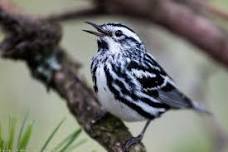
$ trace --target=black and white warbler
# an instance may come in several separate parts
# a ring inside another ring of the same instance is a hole
[[[152,120],[160,116],[165,112],[172,109],[192,109],[198,112],[207,112],[199,103],[194,102],[177,89],[173,80],[146,50],[143,43],[134,31],[126,26],[121,24],[111,23],[100,25],[95,24],[91,22],[86,22],[92,26],[98,31],[83,30],[98,37],[97,44],[98,42],[98,52],[92,59],[91,67],[92,79],[94,83],[94,89],[97,94],[102,106],[109,112],[118,117],[126,121],[138,121],[147,120],[147,122],[141,133],[133,140],[129,140],[128,145],[130,145],[141,140],[148,126]]]

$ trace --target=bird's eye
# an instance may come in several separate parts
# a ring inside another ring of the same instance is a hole
[[[123,34],[124,33],[120,30],[118,30],[115,32],[115,36],[118,37],[122,36]]]

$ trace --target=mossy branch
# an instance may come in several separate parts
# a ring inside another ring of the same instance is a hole
[[[10,12],[2,7],[0,7],[0,24],[5,32],[5,37],[0,46],[0,53],[2,57],[7,59],[24,61],[27,65],[33,77],[37,79],[45,85],[49,91],[49,89],[55,90],[65,101],[71,113],[75,118],[84,130],[91,137],[103,146],[108,152],[123,152],[123,145],[129,137],[133,137],[122,121],[115,117],[109,114],[105,114],[103,118],[97,122],[97,117],[104,114],[104,113],[99,104],[96,97],[91,89],[83,79],[79,76],[78,71],[81,64],[74,60],[74,61],[69,57],[64,49],[59,45],[62,35],[61,27],[59,24],[49,21],[29,16],[15,14]],[[145,152],[144,146],[141,143],[132,147],[131,152]]]

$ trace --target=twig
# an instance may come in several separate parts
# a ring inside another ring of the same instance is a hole
[[[109,114],[107,114],[97,122],[96,120],[98,116],[104,113],[97,101],[96,97],[91,90],[79,75],[78,72],[80,65],[77,61],[72,61],[62,48],[59,45],[62,35],[61,29],[60,25],[49,21],[27,16],[17,14],[17,15],[10,12],[6,9],[1,9],[0,5],[0,23],[5,33],[5,37],[0,46],[0,50],[2,57],[7,59],[24,61],[27,65],[33,77],[41,82],[46,86],[48,90],[51,89],[55,90],[65,101],[71,113],[79,123],[86,133],[104,147],[108,152],[123,152],[124,150],[123,145],[128,138],[133,137],[121,120]],[[132,147],[131,152],[145,152],[146,150],[142,144],[138,144]]]
[[[215,6],[209,5],[211,4],[206,3],[205,6],[210,13],[220,17],[226,20],[228,20],[228,11],[227,13],[224,9],[223,11],[222,9]]]
[[[69,109],[87,133],[102,145],[109,151],[122,151],[121,145],[125,140],[131,136],[127,129],[120,120],[110,115],[107,116],[98,123],[93,123],[97,114],[101,114],[102,110],[96,100],[91,90],[86,84],[78,75],[79,64],[71,60],[59,45],[61,38],[61,29],[59,25],[51,22],[56,22],[65,21],[87,17],[105,15],[117,15],[136,18],[145,21],[149,21],[159,25],[179,35],[200,48],[207,54],[214,58],[217,61],[228,67],[228,39],[227,32],[213,24],[209,19],[195,11],[189,6],[175,2],[175,0],[111,0],[107,1],[103,0],[94,0],[94,8],[84,10],[64,12],[60,14],[56,14],[40,19],[18,15],[10,15],[7,11],[13,11],[12,7],[8,10],[6,6],[0,12],[0,23],[6,31],[6,37],[1,45],[1,53],[5,58],[22,60],[26,62],[33,76],[49,87],[53,88],[65,99]],[[137,145],[132,151],[146,151],[142,145]],[[217,12],[209,8],[208,10],[212,12]],[[224,13],[216,13],[225,16]]]
[[[136,18],[145,21],[149,21],[159,25],[184,38],[194,45],[198,47],[218,62],[224,64],[222,65],[228,66],[228,37],[226,31],[218,27],[212,22],[204,16],[195,12],[192,8],[187,5],[182,4],[178,3],[173,0],[139,0],[112,0],[106,1],[100,0],[96,0],[95,13],[97,8],[99,8],[101,12],[98,13],[98,15],[118,15],[126,17]],[[75,20],[81,17],[90,17],[91,13],[87,13],[83,11],[73,11],[67,12],[67,11],[62,14],[57,15],[53,18],[57,21],[73,19]],[[64,20],[63,16],[69,16]],[[51,16],[47,18],[52,18]],[[103,6],[100,8],[99,6]]]
[[[74,19],[78,19],[88,17],[97,17],[104,14],[102,11],[96,8],[87,8],[89,9],[76,10],[72,10],[65,12],[57,14],[50,15],[47,17],[42,18],[49,21],[59,22],[62,22]]]
[[[108,13],[123,15],[121,16],[128,16],[142,19],[146,20],[151,21],[169,30],[174,33],[179,35],[187,40],[194,45],[200,48],[207,54],[219,62],[228,67],[228,37],[226,31],[218,27],[212,22],[204,16],[202,16],[193,11],[192,9],[184,5],[175,2],[171,0],[152,1],[148,0],[140,0],[142,1],[134,0],[127,0],[123,1],[119,0],[111,0],[106,7],[112,6],[112,12]]]

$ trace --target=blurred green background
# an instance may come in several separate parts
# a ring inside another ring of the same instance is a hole
[[[184,90],[185,93],[194,99],[205,103],[213,113],[217,123],[224,131],[228,132],[228,113],[227,109],[228,105],[228,73],[226,69],[216,63],[187,42],[167,31],[157,26],[123,18],[115,18],[108,17],[104,18],[94,19],[89,18],[87,19],[68,22],[63,24],[64,34],[62,45],[73,58],[80,61],[84,65],[81,71],[90,85],[91,83],[89,68],[90,59],[96,52],[97,48],[95,38],[90,36],[82,31],[82,29],[91,28],[84,23],[85,20],[91,20],[98,23],[111,22],[120,22],[128,25],[137,31],[144,41],[147,48],[151,48],[151,52],[160,62],[175,80],[180,89]],[[34,129],[30,146],[28,151],[35,152],[44,141],[48,135],[56,126],[62,118],[66,118],[64,125],[57,134],[57,138],[50,144],[54,145],[60,141],[60,139],[71,133],[79,126],[75,120],[70,114],[64,102],[55,92],[51,91],[47,93],[45,87],[38,82],[33,80],[24,63],[0,59],[0,120],[2,124],[7,123],[9,116],[13,116],[21,120],[28,111],[29,113],[29,119],[34,122]],[[214,151],[215,142],[213,137],[214,133],[214,126],[211,119],[206,116],[202,116],[190,111],[176,111],[166,113],[161,119],[155,120],[147,131],[144,142],[149,152],[155,151],[164,152],[207,152]],[[89,1],[69,0],[14,0],[14,2],[29,13],[43,15],[56,12],[60,12],[72,8],[82,8],[89,5]],[[76,150],[78,151],[85,152],[101,152],[105,150],[92,140],[84,133],[82,139],[87,139],[86,143]],[[134,135],[139,133],[145,123],[129,123],[127,124]],[[210,3],[224,9],[228,9],[228,0],[215,0]],[[228,151],[228,148],[224,151]]]

